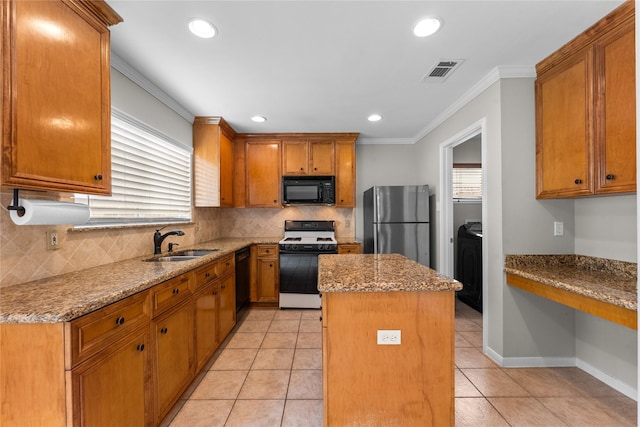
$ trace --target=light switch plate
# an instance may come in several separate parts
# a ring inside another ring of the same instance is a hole
[[[564,234],[563,226],[563,222],[559,221],[555,221],[554,224],[554,236],[563,236]]]

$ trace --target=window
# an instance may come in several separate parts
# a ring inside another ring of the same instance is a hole
[[[453,165],[453,174],[452,178],[453,188],[453,199],[478,200],[482,199],[482,168],[480,164],[469,164],[459,163]]]
[[[111,141],[112,169],[112,196],[76,195],[76,201],[90,205],[90,220],[87,225],[97,225],[150,224],[191,221],[191,148],[180,143],[120,111],[112,109]]]

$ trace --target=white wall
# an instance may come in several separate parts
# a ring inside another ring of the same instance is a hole
[[[577,365],[631,396],[637,388],[637,340],[635,332],[506,285],[503,267],[505,254],[573,253],[632,261],[637,260],[635,196],[618,196],[576,200],[535,200],[535,104],[533,79],[502,79],[483,92],[412,147],[358,146],[359,194],[372,185],[390,184],[427,183],[436,194],[439,184],[439,145],[484,118],[486,122],[483,156],[487,186],[483,229],[486,258],[485,281],[485,351],[506,366]],[[564,221],[565,234],[561,237],[553,236],[553,221]]]
[[[637,262],[637,204],[635,195],[624,195],[581,199],[575,201],[575,253],[585,255],[633,262]],[[578,366],[595,376],[605,381],[618,384],[617,388],[629,395],[637,396],[637,368],[638,346],[637,331],[607,321],[576,310],[575,326],[576,334],[576,355]]]
[[[413,145],[396,145],[390,144],[370,145],[356,144],[356,207],[355,211],[356,225],[356,238],[363,240],[362,211],[362,199],[364,191],[373,186],[392,185],[416,185],[416,167],[413,158],[415,149]],[[424,182],[425,185],[431,182]]]
[[[162,132],[180,142],[190,147],[193,145],[192,138],[192,124],[180,116],[175,112],[125,76],[113,68],[111,70],[111,94],[112,106],[125,112],[148,125]]]

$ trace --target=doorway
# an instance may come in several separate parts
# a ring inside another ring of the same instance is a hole
[[[473,141],[480,144],[480,164],[485,165],[486,150],[485,135],[486,119],[482,119],[440,144],[439,150],[440,172],[439,200],[440,210],[439,220],[438,271],[442,274],[451,277],[455,277],[455,251],[456,233],[460,220],[455,218],[456,210],[454,206],[453,182],[454,148]],[[483,225],[482,263],[483,277],[482,293],[485,298],[487,295],[486,273],[487,257],[487,241],[489,234],[486,225],[487,210],[486,205],[486,168],[482,167],[482,198],[480,204],[480,220]],[[477,218],[465,218],[463,213],[463,220],[474,220]]]

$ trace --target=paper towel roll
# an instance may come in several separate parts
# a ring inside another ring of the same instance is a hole
[[[18,204],[23,207],[25,211],[23,216],[19,216],[18,211],[10,210],[10,216],[13,222],[18,225],[40,225],[73,224],[75,225],[87,223],[90,213],[88,205],[72,203],[44,200],[20,199]]]

